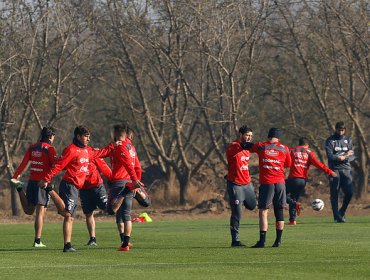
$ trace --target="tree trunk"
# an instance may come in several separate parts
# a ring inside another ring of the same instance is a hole
[[[187,203],[187,195],[188,189],[190,185],[190,176],[184,175],[180,178],[179,177],[180,188],[179,203],[181,206],[185,206]]]
[[[172,198],[176,196],[175,192],[176,188],[176,175],[174,171],[172,166],[168,165],[167,164],[166,170],[167,168],[166,175],[166,181],[164,193],[164,198],[163,198],[165,201],[172,200]]]

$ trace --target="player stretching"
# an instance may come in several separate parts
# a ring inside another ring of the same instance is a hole
[[[43,226],[44,217],[49,201],[51,195],[56,206],[59,211],[63,211],[64,207],[64,203],[55,192],[50,188],[43,190],[39,189],[37,185],[56,160],[56,149],[52,146],[55,136],[55,131],[53,127],[44,127],[41,132],[40,141],[32,145],[28,148],[21,163],[15,172],[11,180],[11,185],[15,187],[19,195],[22,207],[26,214],[31,215],[36,211],[35,222],[34,220],[35,237],[33,246],[37,248],[46,247],[41,241],[42,230]],[[26,193],[26,195],[23,190],[23,183],[18,180],[21,174],[24,170],[30,161],[30,173]]]
[[[257,153],[259,157],[259,178],[260,182],[258,203],[259,215],[260,239],[252,248],[261,248],[265,247],[266,234],[268,229],[268,209],[273,205],[276,222],[276,238],[272,247],[279,247],[281,243],[281,239],[284,226],[284,217],[283,210],[286,203],[286,195],[285,180],[284,167],[290,167],[291,163],[291,160],[288,147],[287,147],[279,142],[281,131],[277,128],[271,128],[268,133],[268,140],[265,142],[259,142],[255,144],[245,143],[243,146],[248,149],[253,153]]]
[[[81,189],[85,182],[86,176],[88,169],[88,164],[90,160],[100,157],[107,157],[110,151],[109,146],[101,150],[89,150],[87,147],[90,140],[90,131],[85,126],[77,126],[74,131],[74,136],[73,143],[64,149],[61,157],[57,160],[55,164],[39,183],[39,188],[45,188],[51,181],[53,177],[63,170],[66,170],[59,187],[59,196],[63,199],[67,213],[64,218],[63,226],[64,244],[63,252],[75,252],[76,250],[71,244],[73,220],[76,214],[76,211],[79,194],[77,189]]]

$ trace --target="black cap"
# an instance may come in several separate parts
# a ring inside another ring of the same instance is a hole
[[[281,130],[277,128],[270,128],[269,132],[268,133],[268,138],[280,138],[281,134]]]
[[[346,128],[344,122],[342,121],[338,122],[337,122],[335,126],[335,129],[339,129],[344,128],[345,129]]]

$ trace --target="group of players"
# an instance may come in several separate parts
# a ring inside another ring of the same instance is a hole
[[[239,240],[239,228],[242,209],[242,205],[252,211],[257,205],[257,201],[249,171],[250,153],[257,153],[259,160],[259,192],[258,201],[260,238],[252,248],[264,248],[268,226],[268,209],[273,207],[276,221],[276,239],[271,247],[280,247],[284,225],[284,207],[289,204],[289,225],[297,225],[296,216],[300,214],[300,204],[298,200],[304,190],[308,177],[310,164],[329,175],[330,197],[334,222],[341,223],[345,222],[345,214],[349,203],[352,197],[352,178],[350,162],[354,159],[352,141],[349,137],[345,136],[346,127],[343,122],[337,122],[335,128],[335,132],[326,140],[325,147],[328,159],[328,167],[317,159],[313,151],[309,149],[309,142],[307,138],[303,137],[299,139],[298,146],[290,149],[280,142],[281,130],[277,128],[271,128],[268,133],[268,140],[264,142],[252,143],[253,130],[245,125],[239,128],[239,137],[228,146],[226,153],[228,164],[228,173],[225,177],[227,184],[227,190],[231,211],[230,221],[231,247],[245,247],[246,245]],[[338,204],[338,196],[341,189],[343,193],[343,202],[340,210]],[[290,168],[287,181],[285,179],[285,168]]]
[[[21,163],[15,172],[11,180],[11,185],[15,187],[18,192],[22,207],[25,213],[31,215],[36,211],[34,227],[36,232],[33,246],[37,248],[46,247],[41,241],[44,216],[51,197],[60,215],[64,216],[63,227],[64,244],[63,252],[73,252],[77,251],[72,245],[72,228],[79,197],[85,218],[90,238],[87,245],[92,246],[97,246],[95,227],[94,210],[98,208],[106,210],[108,214],[116,215],[116,222],[121,241],[118,251],[129,251],[132,246],[130,239],[132,228],[131,218],[132,202],[134,197],[142,207],[149,207],[151,202],[141,180],[142,171],[133,141],[134,131],[127,125],[116,125],[113,129],[114,141],[103,148],[97,149],[89,146],[90,138],[90,130],[84,126],[75,127],[73,142],[64,149],[59,158],[53,145],[55,134],[55,129],[51,127],[43,127],[39,141],[29,147]],[[19,179],[29,162],[30,172],[26,193],[23,189],[23,183]],[[51,182],[53,178],[64,169],[65,173],[59,186],[59,194],[54,191],[54,186]],[[108,197],[100,173],[108,180]],[[105,161],[106,156],[110,158],[110,167]]]

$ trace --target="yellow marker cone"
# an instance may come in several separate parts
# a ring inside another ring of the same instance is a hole
[[[146,212],[144,212],[142,213],[138,216],[144,218],[146,222],[152,222],[152,220]]]

